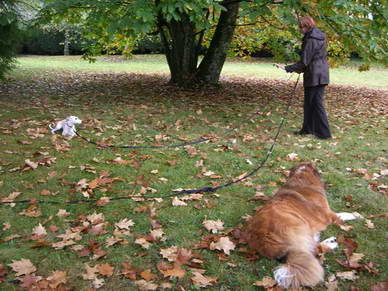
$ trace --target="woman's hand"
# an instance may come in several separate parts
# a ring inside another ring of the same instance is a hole
[[[280,69],[285,70],[285,65],[279,64],[275,64],[277,63],[273,64],[274,66]]]

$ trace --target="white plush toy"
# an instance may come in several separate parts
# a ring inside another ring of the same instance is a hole
[[[82,122],[78,117],[74,116],[68,116],[67,118],[58,122],[57,122],[55,127],[51,127],[53,126],[49,125],[51,132],[53,135],[55,132],[56,131],[62,129],[62,135],[65,136],[70,136],[72,137],[76,135],[75,123],[76,124],[81,124]]]

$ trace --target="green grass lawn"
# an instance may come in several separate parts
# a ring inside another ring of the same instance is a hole
[[[160,74],[168,74],[169,70],[164,55],[134,55],[132,59],[128,60],[124,60],[120,57],[114,56],[97,58],[96,62],[90,63],[79,56],[66,57],[62,56],[43,57],[37,56],[27,56],[18,58],[18,62],[22,73],[28,73],[29,70],[50,71],[54,69],[59,70],[64,70],[94,72],[112,72],[119,73],[130,72]],[[330,70],[332,84],[381,89],[388,89],[388,69],[381,66],[373,66],[369,71],[359,72],[357,69],[357,63],[353,62],[345,66],[334,68]],[[242,61],[238,59],[229,59],[224,66],[222,74],[227,77],[228,76],[248,78],[287,80],[291,75],[274,67],[269,59],[262,59],[247,61]]]
[[[358,212],[365,218],[346,223],[347,229],[331,226],[321,234],[321,239],[336,235],[340,243],[339,248],[324,257],[325,281],[333,279],[339,290],[370,290],[371,286],[384,281],[388,270],[387,255],[387,134],[386,130],[388,90],[374,90],[388,87],[383,78],[387,70],[378,67],[367,73],[358,73],[353,67],[332,70],[333,84],[336,77],[343,80],[353,74],[361,78],[346,85],[363,84],[366,88],[332,85],[326,91],[327,108],[334,138],[322,141],[309,136],[296,136],[291,133],[301,126],[303,88],[299,86],[289,114],[284,111],[295,77],[286,82],[286,76],[265,63],[227,62],[221,88],[187,91],[168,86],[164,59],[159,56],[148,57],[136,56],[133,60],[124,62],[101,60],[91,65],[74,57],[19,57],[19,66],[0,87],[0,199],[31,200],[27,203],[0,206],[0,290],[40,289],[45,290],[87,290],[94,287],[103,290],[153,290],[170,286],[172,290],[199,290],[200,281],[209,290],[265,290],[252,284],[272,274],[278,262],[262,258],[255,258],[231,231],[244,225],[244,219],[265,202],[250,200],[258,191],[270,196],[285,182],[288,169],[303,161],[313,161],[320,169],[325,181],[330,205],[335,212]],[[47,125],[70,115],[76,115],[84,121],[78,128],[83,136],[103,144],[128,145],[168,145],[205,137],[211,142],[175,149],[107,149],[96,146],[76,137],[70,140],[51,134]],[[220,185],[253,170],[265,156],[279,123],[284,116],[286,121],[273,154],[263,169],[245,181],[199,197],[187,197],[186,206],[173,206],[174,189],[188,189]],[[358,268],[345,267],[338,263],[346,261],[345,250],[357,245],[355,252],[364,255]],[[221,251],[210,249],[209,245],[222,237],[228,237],[237,246],[228,255]],[[206,220],[222,220],[224,228],[220,233],[212,234],[201,224]],[[341,278],[341,272],[356,271],[354,281]],[[329,290],[324,283],[312,290]],[[65,202],[85,200],[92,202],[71,204]],[[52,201],[60,204],[38,203],[37,200]],[[20,263],[29,260],[36,268]],[[108,201],[103,197],[128,199]],[[379,77],[371,75],[374,70],[380,71]]]

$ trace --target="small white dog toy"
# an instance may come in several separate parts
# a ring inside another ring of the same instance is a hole
[[[51,128],[51,133],[54,134],[56,130],[57,131],[61,129],[62,129],[62,135],[65,136],[70,136],[72,137],[76,135],[75,123],[76,124],[81,124],[82,122],[78,117],[74,116],[68,116],[67,118],[58,122],[57,122],[55,127],[52,127],[52,125],[49,125],[50,130]]]

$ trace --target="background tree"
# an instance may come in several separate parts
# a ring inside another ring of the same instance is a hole
[[[4,79],[4,74],[11,69],[14,62],[18,40],[19,35],[20,35],[18,23],[18,15],[14,1],[0,1],[0,65],[0,79]]]
[[[113,48],[125,48],[130,51],[137,38],[147,33],[160,35],[171,74],[171,82],[180,85],[189,85],[195,82],[216,83],[219,79],[224,62],[231,44],[235,44],[234,49],[241,47],[251,48],[264,45],[271,49],[276,56],[295,56],[295,48],[300,42],[300,34],[297,28],[297,14],[309,14],[317,20],[318,24],[329,36],[329,48],[342,58],[352,52],[357,52],[367,64],[372,61],[383,61],[387,53],[387,11],[384,0],[245,0],[98,0],[45,0],[46,4],[41,19],[57,21],[65,20],[70,23],[81,23],[84,28],[84,35],[91,40],[87,55],[88,57]],[[204,46],[206,49],[200,62],[199,55]],[[242,26],[247,33],[241,38]]]
[[[15,58],[22,36],[24,24],[36,16],[39,6],[39,0],[1,0],[0,3],[0,79],[3,79],[6,72],[10,70],[15,62]]]

